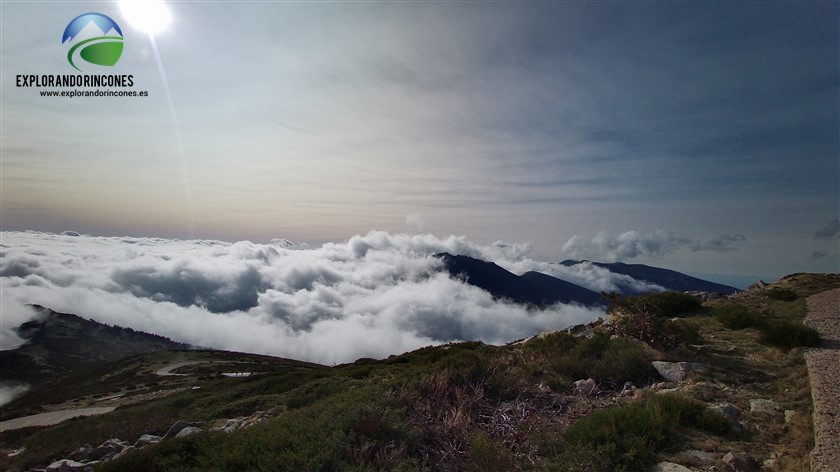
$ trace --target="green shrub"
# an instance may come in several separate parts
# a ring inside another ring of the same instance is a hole
[[[608,333],[598,333],[588,338],[579,340],[573,348],[566,354],[554,359],[551,364],[554,369],[570,379],[593,378],[601,382],[610,382],[621,384],[628,380],[642,384],[655,377],[655,372],[650,363],[653,359],[652,353],[639,344],[627,339],[611,339]]]
[[[716,307],[713,312],[715,318],[724,325],[727,329],[739,330],[751,327],[756,327],[762,325],[763,321],[759,316],[749,310],[745,305],[729,305]]]
[[[676,292],[662,292],[660,293],[648,294],[637,296],[622,296],[615,294],[606,294],[605,298],[611,302],[607,312],[617,311],[644,312],[660,318],[669,318],[686,316],[702,311],[702,303],[700,299],[692,295]]]
[[[649,396],[638,402],[592,413],[570,426],[564,435],[565,446],[559,458],[559,464],[575,464],[565,470],[606,470],[627,471],[646,470],[656,459],[657,451],[678,446],[682,438],[679,428],[690,428],[721,436],[734,436],[732,427],[724,417],[710,412],[704,404],[680,395],[665,394]]]
[[[798,294],[794,290],[786,289],[778,287],[775,287],[767,291],[767,296],[773,300],[786,301],[793,301],[798,298]]]
[[[818,331],[808,326],[798,323],[787,321],[779,321],[762,326],[759,341],[763,344],[787,350],[798,347],[811,347],[818,346],[822,340]]]

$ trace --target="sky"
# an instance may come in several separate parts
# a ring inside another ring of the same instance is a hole
[[[694,273],[773,278],[794,272],[840,272],[840,95],[840,4],[829,2],[167,2],[173,21],[151,40],[124,18],[115,2],[1,2],[0,230],[6,231],[77,232],[94,236],[268,242],[278,237],[311,245],[341,244],[371,231],[460,237],[482,247],[501,241],[529,248],[529,260],[558,261],[568,258],[644,263]],[[40,88],[15,86],[17,74],[75,74],[60,38],[69,21],[87,11],[107,14],[121,26],[125,47],[118,64],[84,73],[131,74],[135,90],[148,91],[148,97],[40,97]]]

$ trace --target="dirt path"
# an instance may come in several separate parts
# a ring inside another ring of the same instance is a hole
[[[815,472],[829,472],[836,471],[840,460],[840,389],[840,289],[834,289],[811,296],[807,299],[808,313],[804,323],[819,330],[824,340],[823,345],[819,348],[808,349],[805,355],[809,372],[814,408],[815,447],[811,454],[811,470]]]
[[[104,414],[112,411],[117,407],[92,407],[90,408],[85,408],[62,410],[22,417],[0,422],[0,432],[34,426],[45,426],[57,424],[69,419],[82,416],[90,416]]]
[[[171,364],[163,368],[156,370],[155,374],[159,376],[187,376],[187,374],[181,374],[173,373],[173,371],[185,366],[197,364],[207,363],[209,361],[185,361]]]

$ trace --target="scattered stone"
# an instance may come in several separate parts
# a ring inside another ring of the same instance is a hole
[[[635,393],[637,389],[635,385],[630,381],[626,381],[628,382],[625,382],[620,393],[621,396],[633,396]]]
[[[724,456],[723,461],[727,470],[735,472],[752,472],[756,471],[756,463],[753,457],[745,453],[737,453],[729,452]]]
[[[785,423],[789,423],[795,420],[798,415],[798,412],[794,410],[785,410],[784,413]]]
[[[14,457],[24,452],[27,449],[24,447],[20,447],[22,448],[12,450],[12,451],[7,454],[7,457]]]
[[[80,447],[66,458],[73,460],[83,460],[88,459],[88,454],[94,449],[92,445],[87,443]]]
[[[652,365],[662,377],[669,381],[679,383],[684,381],[690,372],[706,370],[708,366],[702,363],[676,362],[652,361]]]
[[[692,472],[692,470],[684,466],[677,464],[669,462],[661,462],[656,464],[649,469],[650,472]]]
[[[159,436],[147,434],[143,434],[134,443],[133,447],[137,448],[141,448],[148,445],[153,444],[160,442],[163,439]]]
[[[780,409],[780,408],[777,402],[773,400],[763,399],[751,399],[750,402],[750,411],[757,413],[771,413]]]
[[[175,438],[181,438],[189,436],[198,433],[202,432],[202,429],[199,427],[191,426],[187,426],[179,431],[176,435]]]
[[[591,378],[578,380],[574,382],[574,392],[580,394],[587,396],[591,396],[596,394],[598,390],[598,386],[595,380]]]

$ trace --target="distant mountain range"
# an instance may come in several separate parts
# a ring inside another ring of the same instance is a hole
[[[495,298],[531,306],[542,307],[558,303],[576,303],[584,305],[598,305],[603,303],[600,294],[591,290],[549,275],[532,271],[518,276],[493,263],[466,256],[441,253],[436,255],[443,260],[445,268],[451,275],[488,292]],[[715,292],[727,295],[739,292],[736,288],[700,279],[671,270],[638,264],[608,263],[591,262],[596,266],[643,281],[660,286],[669,291],[686,292],[686,291]],[[633,295],[641,293],[629,285],[618,285],[623,294]],[[561,264],[567,266],[573,266],[587,261],[565,260]]]
[[[573,266],[585,262],[589,262],[595,266],[607,269],[614,273],[626,275],[638,280],[658,285],[668,290],[682,292],[689,291],[714,292],[729,295],[742,291],[737,288],[697,278],[672,270],[639,264],[627,264],[619,262],[613,263],[604,263],[588,261],[566,260],[560,264],[567,266]],[[628,288],[626,292],[633,294],[633,290]]]

